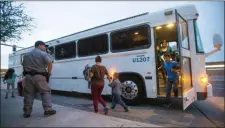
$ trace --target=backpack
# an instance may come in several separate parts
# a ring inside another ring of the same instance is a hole
[[[83,71],[84,78],[86,81],[90,81],[89,72],[90,74],[91,67],[88,65],[86,65],[84,70]]]

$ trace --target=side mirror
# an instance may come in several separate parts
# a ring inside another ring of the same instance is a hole
[[[213,44],[215,49],[220,50],[223,44],[221,36],[218,34],[214,34],[213,39]]]

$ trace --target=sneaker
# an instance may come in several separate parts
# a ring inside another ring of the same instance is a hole
[[[6,95],[5,99],[9,98],[7,97]]]
[[[107,105],[104,109],[105,113],[105,115],[107,115],[109,111],[109,107]]]
[[[45,111],[44,114],[44,115],[49,116],[56,114],[56,110],[47,110],[49,111]]]
[[[28,118],[32,115],[28,114],[24,114],[24,116],[23,114],[24,118]]]
[[[15,98],[15,96],[13,95],[10,97]]]
[[[129,112],[129,109],[127,108],[125,108],[125,112]]]
[[[111,107],[110,109],[115,109],[115,107]]]

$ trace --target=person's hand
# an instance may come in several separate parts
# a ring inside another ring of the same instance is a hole
[[[156,48],[157,48],[157,51],[160,49],[158,45]]]
[[[90,78],[93,77],[93,73],[91,72],[89,72],[89,76]]]
[[[170,71],[175,72],[179,72],[179,69],[173,69]]]
[[[112,83],[113,79],[111,78],[110,77],[109,82]]]
[[[48,71],[48,75],[51,76],[51,73],[49,72]]]

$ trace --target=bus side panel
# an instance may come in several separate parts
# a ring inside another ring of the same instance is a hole
[[[146,85],[147,97],[156,97],[157,94],[155,88],[156,88],[155,71],[155,59],[153,51],[154,50],[152,45],[150,49],[125,52],[108,54],[109,55],[102,55],[103,61],[102,59],[102,64],[105,65],[109,72],[113,69],[120,73],[121,72],[133,72],[137,73],[143,77],[145,85]],[[58,62],[54,63],[52,74],[50,81],[50,85],[52,89],[58,90],[69,91],[75,91],[85,93],[90,93],[90,91],[88,87],[87,81],[84,80],[83,71],[85,66],[88,64],[91,66],[94,65],[94,58],[89,57],[84,60],[75,60],[68,62],[56,63]],[[108,80],[105,80],[105,87],[103,91],[103,94],[111,94],[111,89],[108,85]],[[153,79],[145,80],[145,76],[151,76],[152,78]],[[135,59],[140,59],[141,58],[145,61],[135,62]],[[77,77],[80,79],[72,79],[72,77]],[[147,72],[148,72],[152,73],[148,75]],[[152,91],[155,90],[155,92]]]
[[[54,90],[71,91],[73,91],[85,93],[89,92],[87,81],[84,80],[83,72],[84,68],[87,63],[84,61],[71,61],[69,62],[55,62],[53,67],[52,74],[50,81],[50,87]]]

